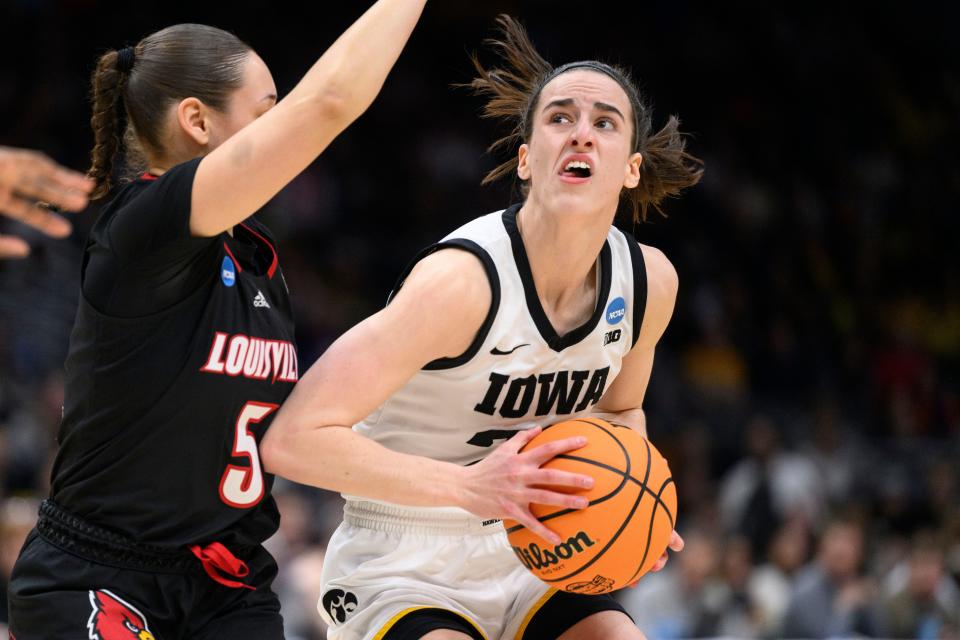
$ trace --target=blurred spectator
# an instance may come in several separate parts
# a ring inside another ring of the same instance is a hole
[[[721,612],[714,635],[727,637],[746,638],[758,637],[761,617],[758,605],[750,588],[750,579],[753,566],[750,541],[741,536],[733,536],[723,545],[721,563],[721,576],[724,582],[723,604],[720,608]]]
[[[831,398],[820,397],[814,407],[812,431],[808,444],[804,449],[804,454],[812,461],[823,488],[824,496],[830,505],[844,505],[849,501],[858,475],[863,473],[866,450],[863,443],[857,442],[855,431],[848,425],[844,425],[838,404]]]
[[[782,630],[784,637],[817,639],[858,635],[876,637],[879,628],[870,604],[875,588],[863,573],[864,547],[863,533],[860,525],[850,521],[834,521],[829,524],[824,532],[816,559],[798,574]]]
[[[285,636],[287,640],[324,640],[326,636],[326,625],[317,610],[321,596],[319,578],[323,564],[324,548],[314,544],[298,554],[286,568],[285,588],[281,592],[282,610],[284,614]]]
[[[766,557],[770,537],[788,517],[797,516],[812,524],[819,522],[824,505],[822,480],[813,464],[807,457],[781,450],[780,436],[774,423],[767,417],[758,414],[748,423],[744,437],[746,457],[730,470],[722,480],[719,497],[722,520],[726,531],[740,533],[749,539],[755,557]]]
[[[8,498],[0,502],[0,635],[5,636],[7,630],[5,625],[8,621],[7,592],[7,587],[13,566],[20,551],[29,533],[36,522],[39,505],[39,501],[31,498]]]
[[[717,541],[706,533],[698,531],[688,532],[683,534],[685,541],[684,551],[672,558],[664,570],[643,576],[635,588],[622,590],[617,594],[625,609],[649,639],[671,640],[683,638],[708,637],[718,633],[727,598],[727,590],[718,574],[719,552]]]
[[[960,637],[960,586],[953,582],[945,570],[943,550],[930,533],[926,532],[917,537],[907,558],[890,572],[885,585],[886,594],[879,602],[879,615],[883,623],[883,634],[895,638],[915,638],[919,640],[934,640]]]
[[[748,590],[756,612],[757,633],[758,637],[773,638],[780,637],[783,623],[791,599],[793,582],[797,573],[808,560],[810,533],[805,522],[798,517],[781,525],[772,538],[768,555],[768,562],[754,569],[749,579]]]

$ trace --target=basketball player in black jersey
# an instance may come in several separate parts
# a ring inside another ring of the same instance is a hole
[[[592,414],[647,433],[642,404],[652,369],[655,348],[672,315],[678,287],[678,274],[663,253],[610,228],[621,200],[630,205],[635,221],[701,179],[701,163],[687,153],[676,117],[657,131],[633,81],[623,70],[589,59],[555,68],[540,57],[518,23],[503,17],[504,39],[494,43],[505,64],[490,70],[478,63],[474,87],[490,98],[484,115],[507,119],[514,132],[493,146],[517,150],[513,159],[497,168],[488,179],[515,173],[524,183],[524,202],[470,222],[419,256],[386,307],[344,334],[312,366],[279,413],[261,446],[266,468],[297,481],[340,491],[347,497],[343,523],[328,546],[322,580],[324,610],[336,640],[464,640],[490,638],[533,640],[638,640],[643,635],[611,597],[551,592],[519,566],[502,531],[490,532],[501,517],[515,519],[554,546],[563,541],[530,513],[530,502],[581,509],[586,501],[560,489],[591,486],[585,476],[539,468],[550,456],[582,446],[570,438],[520,452],[544,423]],[[675,533],[669,548],[679,551],[684,543]]]
[[[17,640],[124,639],[283,638],[278,598],[270,590],[277,566],[260,544],[278,527],[278,512],[270,493],[272,477],[263,471],[256,445],[299,375],[290,305],[273,237],[252,215],[301,171],[372,102],[422,12],[426,0],[379,0],[331,46],[286,98],[278,102],[272,76],[258,54],[230,33],[202,25],[177,25],[152,34],[134,46],[102,55],[93,74],[93,169],[97,198],[108,193],[121,110],[145,159],[145,172],[117,192],[90,232],[81,267],[82,293],[66,364],[66,397],[50,494],[15,566],[10,583],[10,631]]]

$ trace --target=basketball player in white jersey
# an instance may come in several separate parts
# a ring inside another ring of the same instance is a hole
[[[514,518],[555,546],[564,542],[529,513],[530,502],[582,509],[584,498],[541,487],[582,488],[593,484],[587,476],[539,468],[547,459],[585,444],[572,438],[518,453],[545,424],[592,414],[646,432],[641,405],[652,369],[654,349],[672,314],[678,284],[676,270],[660,251],[640,244],[611,226],[622,197],[633,206],[634,219],[701,178],[700,162],[686,153],[675,117],[658,133],[651,132],[651,115],[625,71],[591,60],[553,68],[537,54],[521,26],[502,16],[503,40],[494,43],[507,64],[489,71],[475,60],[478,76],[471,86],[490,97],[485,115],[511,118],[516,132],[498,144],[520,142],[516,157],[493,172],[487,180],[515,171],[524,184],[525,202],[471,221],[419,255],[398,286],[386,308],[348,331],[310,368],[281,409],[260,447],[266,469],[296,481],[342,492],[346,496],[345,520],[330,542],[323,571],[320,610],[330,624],[330,639],[631,639],[644,637],[612,597],[558,593],[531,575],[514,556],[499,519]],[[677,535],[670,548],[683,548]]]

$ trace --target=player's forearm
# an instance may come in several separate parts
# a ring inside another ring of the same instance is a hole
[[[372,103],[410,36],[424,8],[426,0],[379,0],[334,42],[285,99],[292,102],[319,103],[326,114],[335,109],[337,117],[348,123],[360,116]]]
[[[619,411],[606,411],[599,409],[590,413],[591,417],[597,417],[611,423],[627,426],[637,431],[646,438],[647,436],[646,421],[644,412],[642,408],[636,408]]]
[[[272,425],[259,448],[265,470],[296,482],[356,496],[410,506],[459,506],[464,469],[457,465],[393,451],[345,427],[334,426],[297,430],[284,430],[282,425],[278,431]]]

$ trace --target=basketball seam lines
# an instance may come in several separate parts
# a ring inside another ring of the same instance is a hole
[[[618,494],[629,479],[634,480],[630,474],[632,463],[624,445],[610,432],[602,426],[589,420],[578,419],[573,421],[592,425],[607,434],[620,448],[626,463],[626,471],[622,471],[585,458],[557,454],[556,458],[578,461],[594,464],[615,472],[623,477],[620,484],[611,492],[595,500],[589,502],[588,506],[592,506],[603,502]],[[557,517],[577,511],[577,509],[567,508],[536,519],[541,523]],[[525,527],[521,523],[506,529],[506,533],[512,533]],[[543,430],[545,431],[550,428],[551,424]]]
[[[669,510],[666,505],[662,503],[660,497],[667,486],[673,482],[672,476],[664,481],[656,495],[656,500],[650,518],[645,550],[637,569],[631,577],[627,584],[632,583],[643,566],[649,553],[652,530],[655,522],[655,517],[658,509],[662,505],[671,523],[671,529],[674,529],[674,522]]]
[[[651,495],[654,499],[658,499],[657,494],[644,483],[632,476],[627,476],[622,472],[615,468],[596,461],[579,457],[562,454],[555,457],[559,458],[582,462],[608,470],[618,474],[624,475],[626,480],[631,481],[640,486],[642,492]],[[608,499],[608,495],[597,500],[600,501]],[[662,505],[666,510],[666,505],[662,503]],[[590,504],[594,504],[592,501]]]
[[[578,461],[600,467],[621,475],[622,480],[616,489],[597,499],[589,502],[589,506],[601,503],[616,495],[621,491],[628,480],[640,486],[640,492],[629,513],[606,545],[588,562],[570,574],[555,578],[540,578],[546,582],[559,582],[585,570],[601,558],[606,551],[620,536],[641,503],[646,494],[653,496],[654,503],[650,518],[645,550],[637,569],[626,583],[632,583],[643,566],[649,553],[652,531],[658,509],[663,508],[671,524],[671,528],[675,528],[674,518],[661,496],[666,487],[673,483],[672,475],[665,479],[658,491],[654,493],[647,485],[650,473],[652,455],[649,441],[644,437],[644,443],[647,450],[647,462],[643,481],[638,480],[632,476],[632,462],[623,444],[608,430],[602,425],[587,419],[578,419],[574,421],[589,424],[599,429],[611,437],[624,454],[627,469],[623,471],[594,460],[563,454],[556,456],[556,458]],[[576,511],[575,509],[565,509],[537,519],[542,522]],[[524,525],[518,525],[507,530],[507,534],[525,527]]]
[[[550,579],[542,578],[545,582],[557,582],[573,576],[585,570],[601,558],[606,551],[615,543],[627,525],[641,503],[645,494],[642,490],[639,494],[626,518],[623,519],[617,531],[613,534],[608,542],[597,553],[593,558],[575,571],[564,576]],[[649,444],[646,440],[644,440],[647,450],[647,478],[649,475],[651,456]]]
[[[645,492],[641,491],[633,506],[627,516],[621,523],[619,529],[613,534],[608,542],[597,553],[592,559],[571,573],[560,577],[556,577],[548,579],[541,577],[540,579],[546,582],[558,582],[571,577],[587,569],[600,559],[603,555],[616,541],[624,530],[643,499]],[[647,457],[646,472],[643,487],[649,476],[651,461],[651,452],[649,442],[644,438],[644,443],[647,449]],[[624,449],[623,445],[611,434],[603,427],[591,422],[590,423],[606,432]],[[628,477],[631,469],[631,463],[629,455],[624,455],[627,462],[627,473]]]

